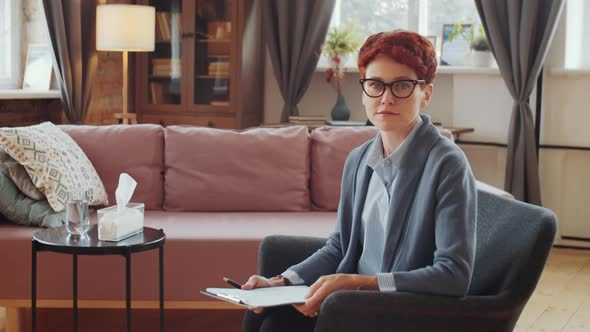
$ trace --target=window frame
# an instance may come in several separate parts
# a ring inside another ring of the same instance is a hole
[[[22,77],[21,60],[21,10],[21,0],[6,0],[5,9],[9,9],[6,12],[8,17],[2,17],[2,21],[7,27],[9,31],[8,35],[10,39],[8,42],[8,48],[0,47],[5,53],[1,55],[8,57],[8,68],[9,66],[8,76],[0,77],[0,89],[19,89],[20,87]]]
[[[408,3],[408,30],[412,31],[416,31],[422,35],[426,35],[428,23],[428,11],[427,0],[420,0],[414,1],[410,0]],[[340,11],[342,0],[336,0],[334,7],[334,11],[328,28],[330,29],[341,24]],[[324,70],[330,67],[329,60],[322,51],[318,62],[316,70]],[[345,61],[345,68],[352,67],[356,68],[356,64],[354,61],[356,56],[348,57]]]
[[[410,31],[414,31],[423,36],[429,35],[428,30],[430,14],[428,8],[429,1],[437,1],[435,0],[410,0],[408,3],[408,25],[407,29]],[[329,26],[330,29],[341,24],[340,11],[342,0],[336,0],[333,14]],[[323,52],[321,52],[316,71],[324,71],[330,67],[330,62]],[[350,56],[345,60],[344,69],[351,68],[356,68],[356,55]],[[440,56],[440,49],[439,45],[434,45],[438,56]]]

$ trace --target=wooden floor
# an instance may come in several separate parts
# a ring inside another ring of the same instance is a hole
[[[4,332],[5,330],[5,308],[1,307],[0,308],[0,332]]]
[[[524,310],[514,331],[547,332],[559,331],[568,332],[590,332],[590,250],[554,248],[549,258],[543,274],[536,290]],[[4,309],[0,307],[0,332],[4,332]]]
[[[514,331],[547,332],[559,331],[568,332],[590,332],[590,250],[554,248],[549,257],[548,261],[535,292],[529,300],[520,318]]]

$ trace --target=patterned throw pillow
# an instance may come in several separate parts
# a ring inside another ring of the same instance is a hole
[[[71,137],[50,122],[46,122],[39,125],[26,127],[0,128],[0,145],[6,152],[26,169],[36,187],[45,194],[52,209],[57,212],[64,210],[67,199],[67,192],[72,189],[85,189],[89,191],[90,198],[89,205],[104,205],[108,204],[106,191],[100,178],[89,160],[80,148]]]

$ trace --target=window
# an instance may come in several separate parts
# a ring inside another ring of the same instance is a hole
[[[20,50],[20,0],[0,0],[0,88],[10,89],[19,87],[21,77],[20,76],[21,71]]]
[[[590,69],[590,44],[588,41],[588,35],[590,32],[590,20],[585,19],[590,12],[590,3],[583,0],[569,0],[561,16],[565,16],[566,24],[565,46],[564,67],[570,69]]]
[[[479,27],[481,22],[473,0],[377,0],[373,1],[359,0],[337,0],[330,24],[330,29],[351,22],[355,23],[363,41],[370,35],[382,31],[391,31],[397,29],[403,29],[417,32],[425,36],[436,36],[437,51],[440,55],[441,34],[443,24],[462,22],[463,23],[472,23]],[[347,67],[356,67],[356,55],[353,59],[347,59]],[[327,67],[328,61],[323,56],[320,61],[319,67]]]

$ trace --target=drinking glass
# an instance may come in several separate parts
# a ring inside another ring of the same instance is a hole
[[[68,193],[68,197],[66,205],[66,228],[68,232],[72,237],[77,238],[84,236],[89,231],[90,227],[89,208],[88,204],[89,200],[89,193],[85,190],[70,190]]]

